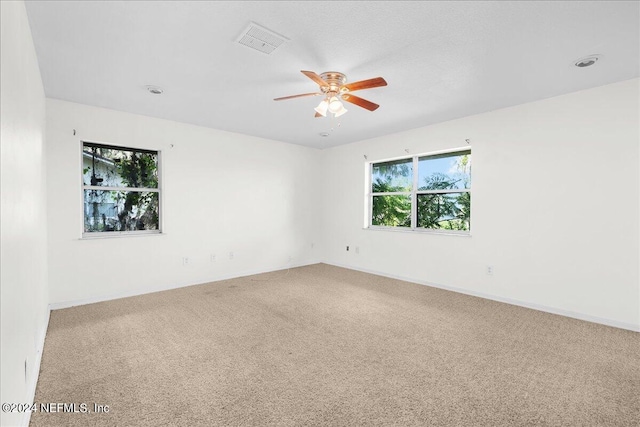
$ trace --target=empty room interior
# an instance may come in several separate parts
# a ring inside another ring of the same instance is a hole
[[[409,1],[228,1],[1,1],[1,426],[640,426],[640,1]]]

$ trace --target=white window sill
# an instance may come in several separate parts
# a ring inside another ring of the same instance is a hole
[[[96,232],[94,233],[86,233],[82,235],[83,236],[77,240],[97,240],[117,238],[136,237],[144,237],[161,236],[165,236],[167,233],[159,232]]]
[[[438,235],[444,235],[458,237],[471,237],[471,233],[464,231],[448,231],[442,230],[420,229],[413,229],[405,227],[390,227],[372,226],[364,227],[363,230],[380,231],[407,233],[429,234]]]

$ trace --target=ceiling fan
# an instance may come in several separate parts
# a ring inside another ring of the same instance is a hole
[[[381,77],[374,78],[355,82],[347,84],[346,76],[342,73],[332,71],[323,73],[319,75],[314,72],[301,70],[301,72],[319,85],[320,92],[307,93],[277,98],[273,99],[277,101],[309,96],[324,96],[323,100],[315,109],[315,117],[326,117],[327,112],[333,113],[335,117],[339,117],[347,112],[341,100],[351,103],[368,110],[373,111],[377,109],[379,105],[354,95],[350,92],[372,88],[386,86],[387,82]]]

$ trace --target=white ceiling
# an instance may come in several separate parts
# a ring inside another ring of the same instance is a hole
[[[194,2],[28,1],[27,8],[47,97],[146,115],[319,148],[348,143],[597,86],[638,77],[640,49],[640,2],[595,2],[553,1],[535,2],[338,2],[269,2]],[[315,118],[313,109],[321,98],[309,97],[276,102],[272,98],[316,91],[318,86],[299,71],[343,71],[350,82],[381,76],[387,80],[389,86],[360,91],[355,94],[381,105],[374,113],[347,103],[348,113],[340,118]],[[251,21],[291,39],[269,56],[235,42]],[[591,68],[577,68],[571,65],[577,58],[598,53],[604,58]],[[145,91],[145,85],[160,85],[166,92],[156,97]],[[320,132],[330,132],[330,137],[319,137]]]

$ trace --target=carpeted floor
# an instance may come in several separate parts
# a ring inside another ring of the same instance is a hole
[[[86,403],[92,412],[95,404],[109,405],[109,413],[33,413],[31,426],[165,426],[266,426],[270,425],[343,426],[638,426],[640,422],[640,334],[432,288],[322,264],[54,311],[51,315],[35,402]]]

